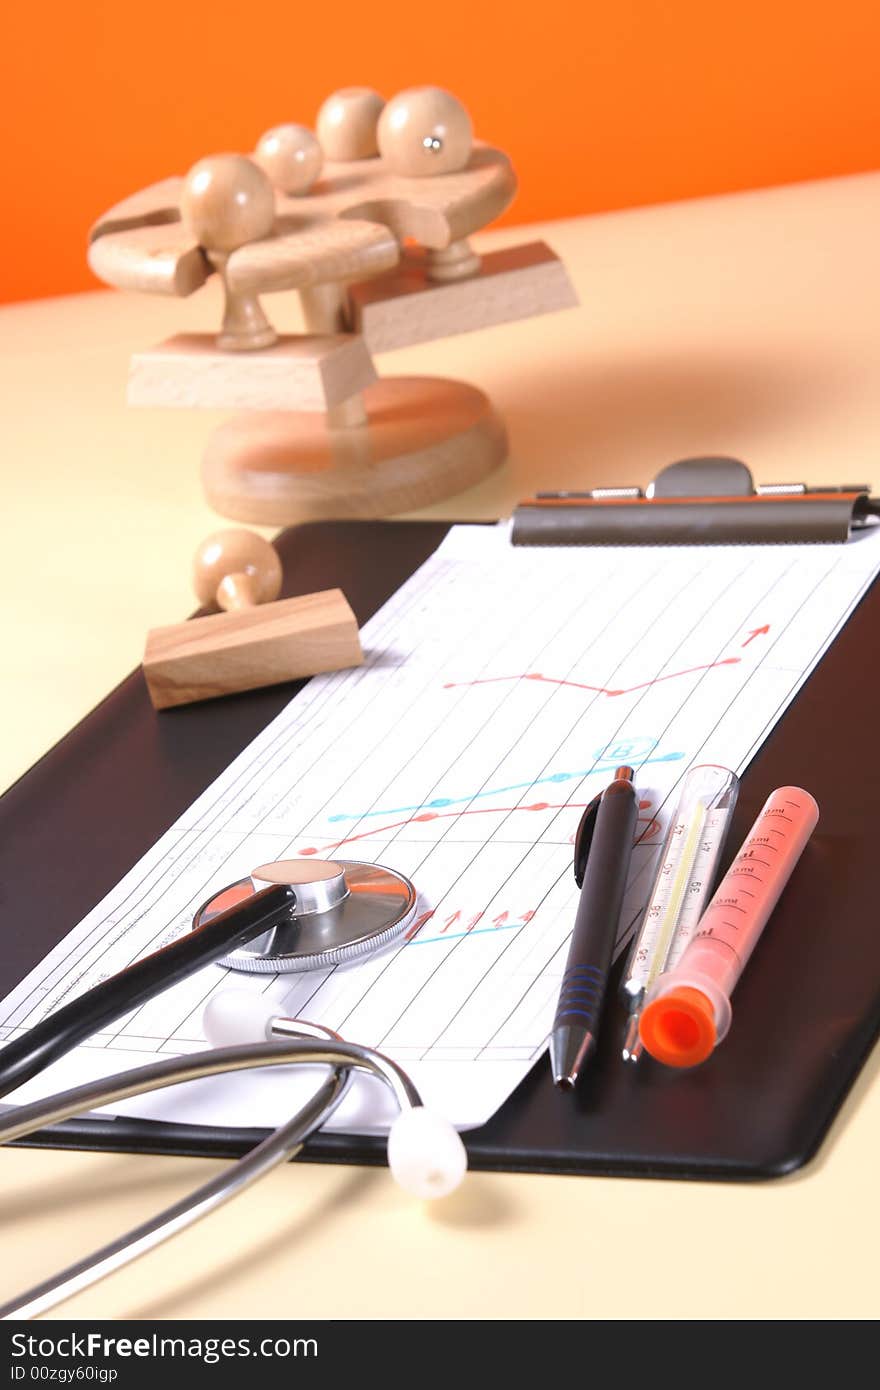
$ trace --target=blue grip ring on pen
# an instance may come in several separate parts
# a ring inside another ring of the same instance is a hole
[[[606,986],[606,973],[596,966],[578,965],[567,970],[562,979],[554,1023],[554,1027],[577,1022],[591,1031],[598,1018]]]

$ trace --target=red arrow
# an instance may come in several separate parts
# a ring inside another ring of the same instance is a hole
[[[769,632],[770,624],[765,624],[765,625],[756,629],[751,631],[745,642],[741,645],[743,647],[747,646],[757,635],[764,635]]]
[[[419,916],[413,924],[407,931],[404,939],[407,941],[411,940],[419,931],[424,924],[434,916],[434,910],[430,910]]]

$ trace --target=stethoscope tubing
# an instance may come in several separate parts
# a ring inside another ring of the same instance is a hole
[[[0,1307],[1,1319],[30,1319],[141,1256],[210,1213],[285,1160],[297,1154],[308,1137],[325,1123],[342,1099],[352,1072],[357,1069],[379,1077],[392,1089],[401,1108],[421,1105],[420,1095],[402,1069],[383,1056],[361,1046],[318,1036],[213,1049],[182,1058],[176,1057],[96,1081],[0,1115],[0,1144],[13,1142],[46,1125],[58,1123],[95,1108],[190,1080],[247,1069],[285,1065],[323,1065],[332,1068],[310,1099],[293,1118],[275,1130],[244,1157],[192,1193],[129,1232]],[[317,1027],[303,1024],[303,1028],[320,1034]]]
[[[90,989],[39,1022],[22,1037],[7,1043],[0,1052],[0,1097],[22,1085],[81,1042],[190,975],[195,970],[220,959],[275,926],[296,907],[296,895],[293,888],[284,884],[266,887],[173,942],[157,950]]]

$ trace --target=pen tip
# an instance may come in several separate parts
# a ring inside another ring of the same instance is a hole
[[[567,1025],[554,1030],[550,1040],[550,1056],[551,1068],[554,1084],[561,1090],[573,1090],[581,1070],[595,1044],[594,1035],[582,1027],[574,1027]]]

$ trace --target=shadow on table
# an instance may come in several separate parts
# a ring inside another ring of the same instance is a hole
[[[805,420],[821,411],[827,417],[830,402],[845,401],[850,389],[846,376],[817,361],[813,370],[806,370],[802,361],[782,362],[757,356],[708,360],[680,355],[618,361],[590,358],[580,365],[572,361],[563,372],[534,364],[510,379],[502,394],[496,387],[492,397],[507,423],[511,444],[510,470],[514,480],[523,479],[518,495],[535,487],[535,459],[542,459],[542,485],[553,488],[577,488],[620,483],[646,484],[661,467],[675,459],[702,454],[738,454],[766,436],[768,454],[789,420],[803,433]],[[744,459],[759,472],[758,481],[776,481],[763,476],[760,458]]]

